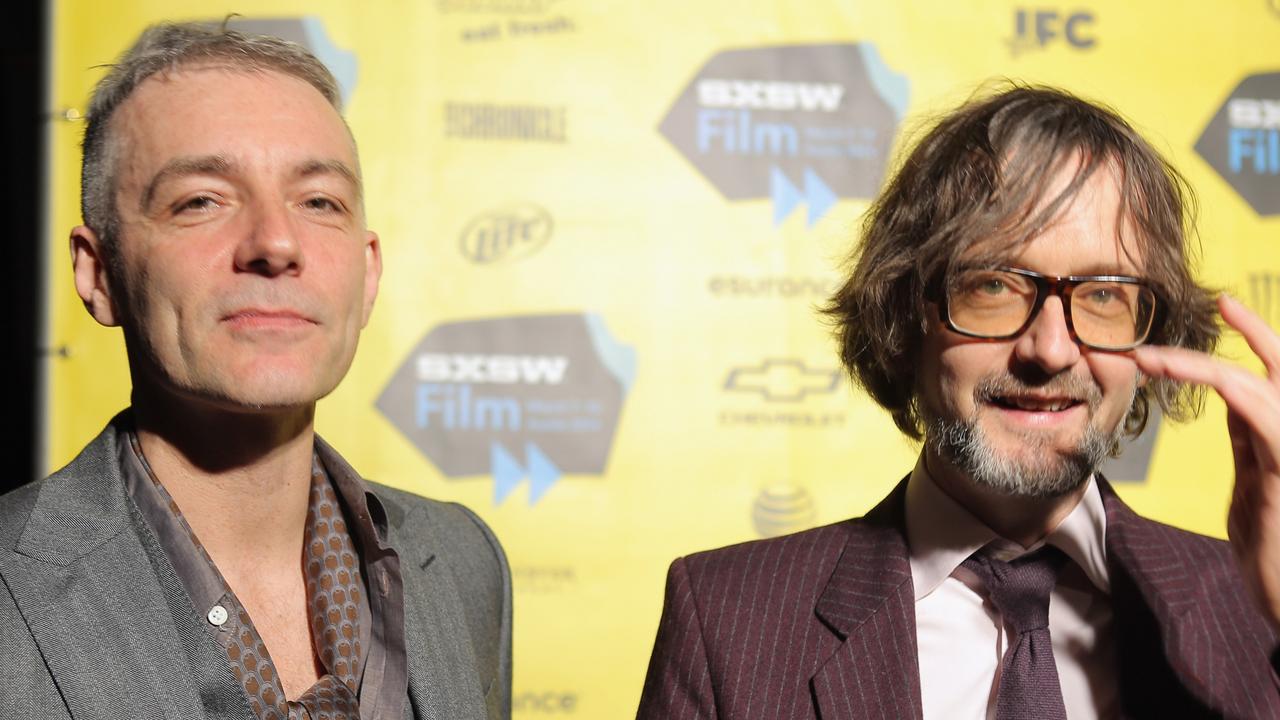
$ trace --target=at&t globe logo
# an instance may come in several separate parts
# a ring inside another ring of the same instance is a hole
[[[805,488],[788,483],[776,483],[762,488],[754,503],[752,514],[753,525],[757,533],[762,537],[774,537],[806,529],[812,526],[816,518],[816,506],[812,497]]]

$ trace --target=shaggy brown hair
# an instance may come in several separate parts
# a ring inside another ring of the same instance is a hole
[[[1194,228],[1195,200],[1187,181],[1116,113],[1057,89],[1013,85],[991,96],[974,99],[940,120],[915,146],[864,217],[862,242],[851,257],[852,273],[824,310],[835,321],[842,359],[854,381],[891,414],[901,432],[921,440],[924,428],[918,404],[917,367],[927,317],[939,314],[935,299],[960,261],[998,264],[1046,227],[1096,171],[1115,172],[1121,195],[1118,223],[1123,251],[1144,260],[1145,278],[1158,293],[1160,306],[1149,342],[1211,351],[1219,338],[1213,294],[1192,280],[1189,240]],[[1173,419],[1193,418],[1203,406],[1204,389],[1156,378],[1142,387],[1125,421],[1124,433],[1135,437],[1145,427],[1152,399]],[[1070,184],[1050,199],[1049,188],[1062,169],[1075,167]],[[1137,237],[1123,237],[1129,227]]]

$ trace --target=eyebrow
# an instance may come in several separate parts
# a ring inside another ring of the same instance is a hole
[[[1127,269],[1113,263],[1093,263],[1078,269],[1079,271],[1072,273],[1073,276],[1110,276],[1144,278],[1144,273],[1136,268]]]
[[[1124,269],[1114,264],[1101,262],[1095,262],[1076,268],[1074,272],[1060,275],[1032,269],[1018,263],[1007,262],[991,266],[980,265],[980,266],[961,267],[960,271],[973,270],[989,270],[1005,268],[1021,269],[1052,277],[1068,278],[1073,277],[1119,277],[1146,280],[1147,276],[1141,271]]]
[[[190,156],[174,158],[168,162],[149,180],[141,195],[140,208],[144,211],[149,208],[157,190],[163,182],[178,177],[201,174],[226,175],[234,168],[234,163],[223,155],[210,155],[208,156]]]
[[[142,193],[140,205],[143,211],[150,207],[157,191],[164,182],[180,177],[205,174],[222,176],[233,174],[237,166],[232,160],[222,155],[180,157],[170,160],[149,180]],[[362,194],[362,184],[359,176],[350,166],[338,160],[324,160],[315,159],[305,161],[295,168],[293,175],[300,178],[331,174],[341,177],[352,185],[358,196]]]
[[[362,182],[358,173],[345,163],[338,160],[317,160],[304,161],[295,171],[296,177],[303,178],[317,175],[334,174],[339,176],[349,182],[356,192],[357,198],[362,198],[363,194]]]

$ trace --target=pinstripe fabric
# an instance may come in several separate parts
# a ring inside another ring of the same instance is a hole
[[[881,717],[891,719],[920,717],[911,575],[900,527],[903,486],[866,517],[772,540],[742,544],[676,560],[669,574],[665,606],[638,714],[643,720]]]
[[[754,720],[868,718],[892,720],[921,717],[913,590],[903,528],[904,482],[865,517],[780,538],[746,543],[676,559],[669,572],[664,608],[638,712],[640,720]],[[1247,599],[1227,544],[1139,518],[1120,501],[1105,480],[1098,479],[1108,519],[1106,543],[1119,651],[1122,713],[1126,718],[1280,718],[1280,685],[1270,660],[1278,640]]]
[[[1107,513],[1107,551],[1117,629],[1123,712],[1130,717],[1227,718],[1280,718],[1280,684],[1271,661],[1277,648],[1277,636],[1250,602],[1228,544],[1139,517],[1124,505],[1105,481],[1099,483]]]

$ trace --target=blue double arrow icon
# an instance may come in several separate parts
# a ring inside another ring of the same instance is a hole
[[[530,479],[530,492],[528,504],[532,506],[561,478],[562,472],[532,441],[525,444],[525,463],[523,467],[499,442],[492,442],[491,447],[491,468],[495,483],[494,488],[494,504],[499,506],[526,477]]]
[[[803,179],[803,192],[776,166],[772,166],[770,178],[770,190],[774,208],[774,224],[779,226],[795,209],[802,199],[808,202],[807,224],[810,228],[838,202],[838,197],[811,168],[805,168]]]

